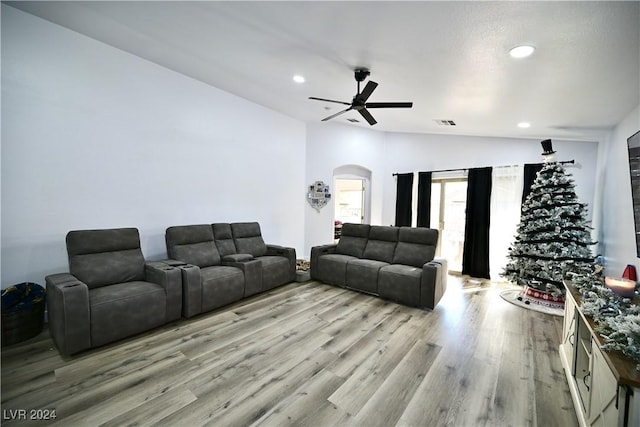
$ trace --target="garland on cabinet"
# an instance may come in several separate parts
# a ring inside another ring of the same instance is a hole
[[[637,362],[636,369],[640,370],[640,306],[631,304],[631,299],[621,297],[605,286],[602,266],[598,265],[592,275],[571,275],[574,286],[580,291],[582,302],[581,306],[584,314],[592,317],[596,325],[596,330],[603,338],[605,343],[602,349],[608,351],[618,351]],[[634,295],[638,295],[637,288]]]

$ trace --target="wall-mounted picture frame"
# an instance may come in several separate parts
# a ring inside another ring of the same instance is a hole
[[[331,194],[328,186],[322,181],[317,181],[308,187],[307,200],[311,206],[319,212],[321,208],[327,205],[331,198]]]
[[[627,139],[630,172],[632,196],[635,229],[636,253],[637,257],[640,257],[640,130]]]

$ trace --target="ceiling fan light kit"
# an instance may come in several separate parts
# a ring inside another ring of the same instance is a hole
[[[357,93],[353,98],[351,103],[347,102],[315,97],[310,97],[308,99],[341,104],[349,107],[325,118],[321,121],[328,121],[345,113],[352,110],[358,111],[363,118],[371,125],[378,123],[367,109],[370,108],[412,108],[413,102],[366,102],[378,85],[376,82],[369,80],[362,91],[360,91],[360,83],[366,79],[370,75],[370,71],[365,68],[358,68],[354,70],[354,76],[357,83]]]

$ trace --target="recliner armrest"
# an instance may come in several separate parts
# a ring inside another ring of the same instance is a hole
[[[241,269],[245,278],[243,297],[247,297],[262,291],[263,289],[263,277],[262,262],[258,259],[250,259],[242,261],[236,261],[228,258],[222,260],[222,265]]]
[[[222,257],[222,262],[223,264],[228,263],[240,263],[250,261],[255,259],[253,255],[249,254],[232,254]]]
[[[169,259],[158,261],[165,265],[175,267],[181,274],[182,316],[189,318],[202,312],[202,285],[200,267],[177,260]]]
[[[444,259],[435,259],[423,265],[423,269],[420,296],[420,306],[433,309],[442,297],[446,289],[447,279],[447,261]]]
[[[337,244],[329,244],[317,246],[311,248],[310,267],[310,274],[312,279],[316,280],[317,276],[315,275],[318,270],[317,265],[319,257],[326,254],[331,254],[336,253]]]
[[[436,263],[440,265],[441,266],[440,271],[440,278],[442,281],[444,289],[446,290],[448,275],[448,261],[444,258],[435,258],[430,262],[432,263]]]
[[[179,319],[182,312],[182,275],[180,269],[165,262],[157,261],[155,262],[145,262],[145,277],[147,281],[160,285],[165,289],[166,297],[166,322]]]
[[[166,265],[173,267],[178,267],[188,265],[186,262],[172,259],[163,259],[165,260],[157,261],[157,263],[167,264]]]
[[[289,247],[285,247],[277,245],[273,245],[267,244],[267,255],[272,256],[284,256],[295,260],[296,256],[296,252],[294,248]]]
[[[289,269],[289,281],[295,281],[296,261],[296,253],[295,248],[287,247],[276,245],[267,244],[267,256],[282,256],[288,258],[290,264]]]
[[[61,273],[45,276],[46,285],[49,327],[52,337],[61,354],[70,355],[91,347],[89,292],[88,286],[69,273]]]

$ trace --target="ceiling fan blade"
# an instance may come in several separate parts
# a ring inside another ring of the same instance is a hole
[[[364,108],[360,109],[357,110],[370,125],[375,125],[377,122],[369,112]]]
[[[369,80],[371,81],[368,81],[365,87],[361,93],[356,97],[358,101],[362,102],[366,102],[366,100],[370,97],[372,93],[378,85],[376,82]]]
[[[309,99],[321,101],[328,102],[337,103],[345,105],[351,105],[351,103],[340,101],[333,100],[321,98],[313,97],[309,97]]]
[[[413,103],[411,102],[373,102],[371,103],[366,103],[365,106],[367,108],[412,108]]]
[[[352,107],[350,107],[348,108],[325,118],[320,121],[327,121],[332,119],[352,109]]]

